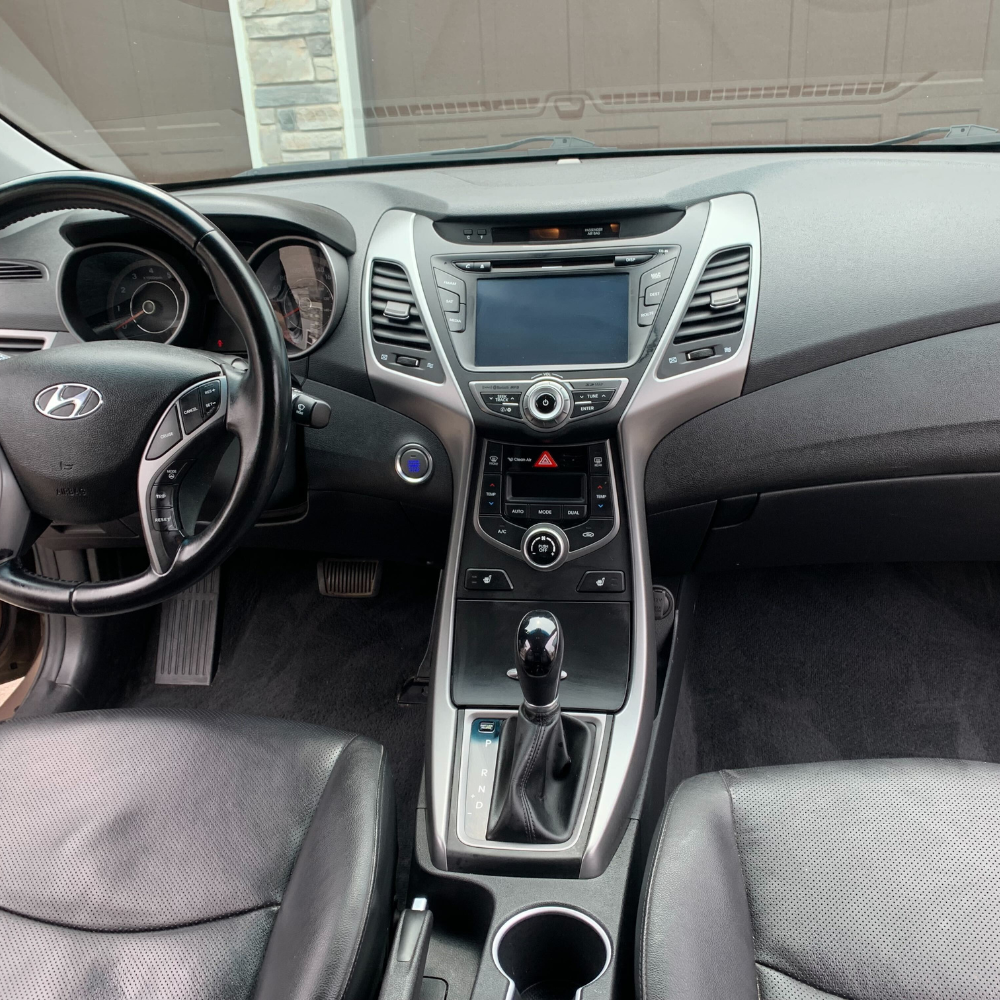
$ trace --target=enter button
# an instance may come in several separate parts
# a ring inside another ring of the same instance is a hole
[[[622,593],[625,589],[624,573],[620,571],[587,571],[583,576],[577,588],[578,593],[598,593],[602,592],[615,593]]]

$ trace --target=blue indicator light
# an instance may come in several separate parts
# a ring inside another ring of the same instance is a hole
[[[407,462],[408,471],[412,474],[419,474],[421,470],[421,463],[419,459],[414,459],[410,458]]]

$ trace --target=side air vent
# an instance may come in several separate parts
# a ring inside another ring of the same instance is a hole
[[[674,345],[710,339],[717,339],[741,332],[745,321],[747,296],[749,283],[751,251],[748,245],[719,251],[710,258],[673,341]]]
[[[398,264],[377,260],[373,263],[371,297],[371,321],[373,338],[378,343],[404,349],[431,350],[431,344],[417,306],[406,271]]]
[[[8,355],[25,354],[45,349],[49,341],[47,337],[41,334],[37,336],[19,333],[13,336],[0,331],[0,353]]]
[[[0,260],[0,281],[29,280],[37,280],[46,278],[46,271],[43,265],[24,260]]]

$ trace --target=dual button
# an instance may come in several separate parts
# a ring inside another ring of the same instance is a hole
[[[588,514],[587,504],[529,504],[507,503],[504,508],[504,516],[516,520],[525,520],[558,522],[580,520],[585,519]]]

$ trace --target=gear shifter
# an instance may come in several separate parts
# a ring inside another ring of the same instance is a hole
[[[594,728],[587,723],[561,714],[558,697],[563,657],[563,633],[557,618],[548,611],[534,610],[522,617],[516,637],[516,667],[523,698],[518,714],[503,725],[498,751],[497,774],[487,834],[489,840],[517,843],[560,843],[569,839],[580,811],[594,744]]]
[[[558,709],[558,692],[563,654],[562,631],[556,617],[545,611],[532,611],[523,617],[518,629],[516,650],[517,658],[517,675],[521,688],[525,708],[534,715],[544,715]]]

